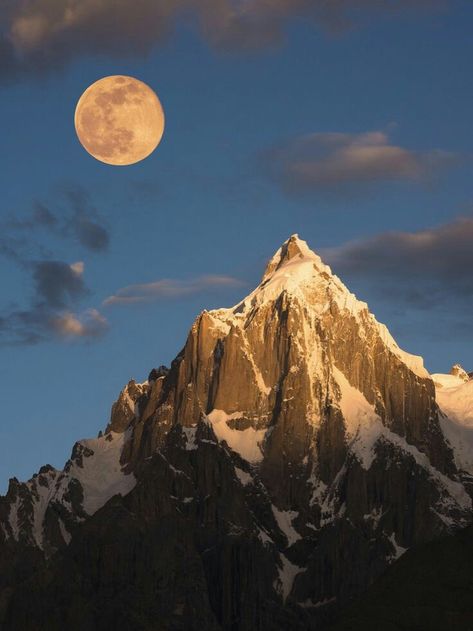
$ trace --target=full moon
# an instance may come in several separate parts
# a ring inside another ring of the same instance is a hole
[[[75,126],[78,138],[88,153],[98,160],[107,164],[122,166],[134,164],[148,157],[156,148],[160,142],[164,131],[164,112],[158,97],[150,87],[141,81],[129,76],[116,75],[102,78],[87,88],[79,100],[75,112]]]

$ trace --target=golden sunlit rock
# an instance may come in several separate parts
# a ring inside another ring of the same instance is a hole
[[[129,76],[116,75],[103,78],[92,84],[83,94],[78,102],[75,113],[75,127],[79,140],[88,153],[98,160],[108,164],[122,166],[134,164],[148,157],[156,148],[160,142],[164,131],[164,112],[158,97],[150,87],[141,81]]]

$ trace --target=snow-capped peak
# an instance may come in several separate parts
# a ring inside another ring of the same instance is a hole
[[[451,367],[450,375],[458,377],[462,382],[468,382],[470,378],[468,374],[463,367],[459,364],[456,364]]]
[[[420,377],[428,378],[429,374],[424,367],[422,358],[403,351],[397,344],[384,324],[378,322],[370,312],[367,304],[356,297],[309,246],[297,234],[293,234],[276,252],[268,263],[260,283],[253,292],[232,308],[212,310],[209,314],[216,327],[228,330],[233,326],[241,328],[257,309],[277,301],[283,293],[298,301],[301,306],[314,316],[319,317],[334,309],[353,317],[359,322],[361,329],[368,327],[375,328],[387,348]]]
[[[332,304],[336,303],[340,310],[347,310],[354,314],[368,309],[367,304],[358,300],[345,286],[337,276],[333,274],[329,266],[323,263],[320,257],[310,249],[306,242],[294,234],[282,244],[268,263],[260,283],[253,292],[231,310],[235,314],[246,314],[254,308],[266,303],[276,301],[283,292],[291,296],[298,298],[301,303],[308,306],[312,312],[321,314],[327,310]]]
[[[271,276],[280,268],[290,263],[301,263],[309,260],[322,268],[326,268],[319,256],[312,251],[304,240],[300,239],[297,234],[293,234],[288,240],[286,240],[269,261],[263,276],[262,283]]]

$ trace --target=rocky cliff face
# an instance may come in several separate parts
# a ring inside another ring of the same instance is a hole
[[[34,606],[35,622],[49,629],[107,629],[112,627],[131,629],[307,629],[324,623],[334,611],[362,590],[407,549],[466,525],[471,519],[470,477],[473,472],[472,459],[465,456],[465,439],[457,440],[450,409],[439,407],[434,383],[420,359],[400,350],[388,331],[296,235],[281,246],[268,264],[259,287],[234,308],[203,312],[193,324],[185,345],[169,368],[154,369],[145,384],[128,383],[114,405],[105,435],[93,441],[80,441],[63,473],[47,468],[25,485],[12,481],[8,494],[0,501],[0,531],[8,558],[0,603],[5,629],[38,629],[27,621]],[[30,577],[19,560],[34,557]],[[453,376],[466,388],[471,384],[457,371]],[[62,603],[51,613],[50,603]]]

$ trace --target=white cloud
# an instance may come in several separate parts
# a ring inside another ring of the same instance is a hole
[[[80,261],[77,262],[70,265],[71,270],[78,276],[82,276],[84,272],[84,268],[85,268],[84,262]]]
[[[207,275],[185,281],[172,279],[163,279],[152,282],[132,285],[119,289],[114,295],[110,296],[104,300],[103,304],[107,306],[121,304],[121,305],[149,302],[160,299],[168,299],[181,297],[187,295],[208,291],[213,289],[237,287],[243,285],[242,281],[229,276],[219,275]]]
[[[108,328],[108,323],[105,317],[96,309],[90,309],[81,314],[75,314],[71,312],[65,312],[57,316],[52,319],[52,326],[55,332],[63,337],[72,338],[96,337],[104,333]]]

